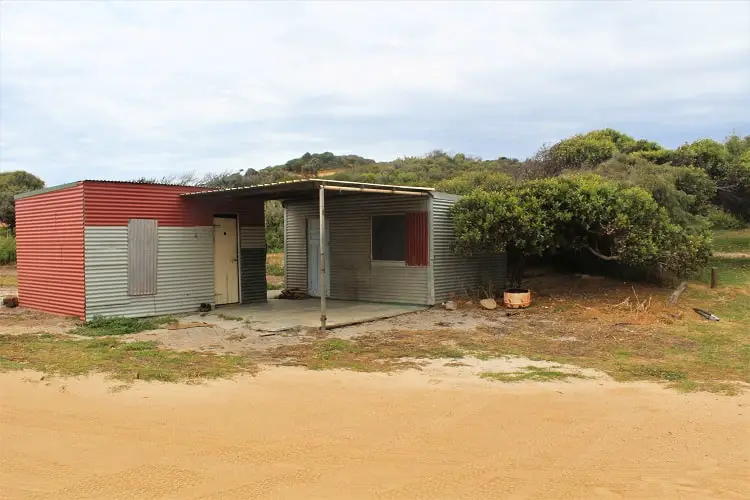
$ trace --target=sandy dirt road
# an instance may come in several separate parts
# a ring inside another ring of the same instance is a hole
[[[750,398],[678,393],[645,384],[624,385],[600,381],[545,384],[503,384],[481,381],[466,383],[431,380],[413,372],[399,375],[311,372],[293,368],[267,369],[255,378],[211,382],[201,386],[140,383],[119,392],[101,378],[39,380],[40,374],[15,372],[0,375],[0,497],[14,499],[351,499],[630,498],[748,498],[750,487]]]

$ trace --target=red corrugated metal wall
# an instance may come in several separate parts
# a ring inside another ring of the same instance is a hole
[[[160,226],[203,226],[212,224],[212,219],[204,217],[198,212],[190,210],[186,200],[179,195],[189,192],[201,191],[201,188],[177,186],[86,181],[84,185],[85,207],[86,211],[85,226],[124,226],[128,224],[129,219],[157,219]]]
[[[19,299],[21,306],[52,313],[84,317],[85,306],[83,187],[80,183],[73,187],[16,200],[16,217],[17,259],[19,290]]]
[[[426,212],[415,212],[413,213],[408,213],[406,218],[407,226],[407,250],[406,265],[411,266],[428,266],[428,218]]]
[[[160,226],[212,226],[214,213],[235,213],[239,215],[241,225],[264,225],[263,201],[249,199],[238,201],[222,202],[179,196],[184,193],[211,190],[204,188],[177,186],[87,181],[84,184],[86,213],[85,222],[86,226],[127,226],[129,218],[158,219]]]

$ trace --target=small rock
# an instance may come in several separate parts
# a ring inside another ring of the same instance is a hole
[[[489,310],[493,310],[497,308],[497,304],[495,300],[490,298],[486,299],[483,299],[479,301],[480,305],[485,309]]]
[[[453,301],[448,301],[443,304],[444,309],[450,311],[455,311],[457,308],[457,306],[455,302]]]
[[[4,297],[2,302],[4,306],[8,307],[9,308],[14,308],[18,306],[19,305],[18,298],[17,296],[7,296],[5,297]]]

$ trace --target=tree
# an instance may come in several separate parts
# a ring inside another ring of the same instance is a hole
[[[618,153],[631,154],[636,153],[646,155],[660,155],[661,147],[658,143],[643,139],[637,140],[628,135],[613,129],[608,128],[577,135],[559,142],[543,152],[541,156],[537,154],[537,162],[541,163],[546,176],[555,176],[566,170],[575,170],[583,168],[594,168],[613,157]]]
[[[723,144],[711,139],[702,139],[689,144],[685,144],[674,151],[671,163],[676,166],[682,166],[691,165],[704,171],[717,183],[717,192],[714,200],[715,204],[745,220],[750,222],[750,136],[741,139],[737,136],[730,136]]]
[[[660,206],[647,191],[639,187],[628,187],[591,174],[530,181],[498,192],[475,191],[457,202],[452,209],[456,239],[454,250],[463,255],[508,251],[512,282],[519,284],[525,258],[552,250],[567,252],[587,251],[597,258],[655,272],[667,271],[678,276],[688,275],[706,264],[710,253],[710,238],[705,231],[688,230],[672,222],[664,208]]]
[[[265,235],[268,252],[273,253],[283,251],[284,247],[284,212],[280,201],[274,200],[265,202]]]
[[[200,183],[200,179],[196,176],[194,171],[186,172],[178,174],[168,174],[158,178],[153,178],[141,177],[135,180],[136,183],[153,184],[163,184],[183,186],[194,186]]]
[[[551,161],[554,167],[551,174],[557,174],[566,169],[577,169],[586,166],[596,166],[602,162],[607,160],[614,156],[617,151],[616,145],[609,137],[591,133],[586,135],[578,135],[560,142],[550,148],[549,152]]]
[[[476,190],[456,203],[452,209],[452,214],[456,238],[453,251],[465,255],[507,252],[511,285],[520,288],[526,257],[541,254],[553,245],[553,228],[549,223],[549,214],[544,212],[539,205],[539,200],[518,188],[512,188],[493,192]]]
[[[0,222],[8,225],[13,231],[15,228],[15,203],[14,196],[24,192],[44,188],[44,182],[39,178],[25,171],[13,171],[11,172],[0,173]]]
[[[668,165],[658,165],[648,162],[639,156],[619,154],[592,171],[597,174],[626,186],[640,187],[648,191],[657,203],[666,209],[671,220],[681,225],[697,227],[707,223],[702,217],[707,215],[712,200],[716,194],[716,183],[702,170],[692,167],[676,167]]]
[[[514,182],[511,177],[502,173],[490,171],[482,171],[476,172],[472,171],[461,174],[456,177],[439,182],[436,186],[437,191],[460,195],[465,195],[470,193],[477,189],[482,189],[486,191],[499,191],[504,189]]]

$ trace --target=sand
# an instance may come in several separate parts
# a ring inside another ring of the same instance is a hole
[[[748,498],[750,482],[750,397],[679,393],[648,384],[619,384],[605,380],[508,384],[485,381],[444,380],[412,371],[395,375],[276,368],[263,370],[258,376],[188,385],[139,382],[127,389],[99,376],[76,379],[51,379],[32,372],[0,373],[0,497],[14,499],[297,499],[688,498]]]

